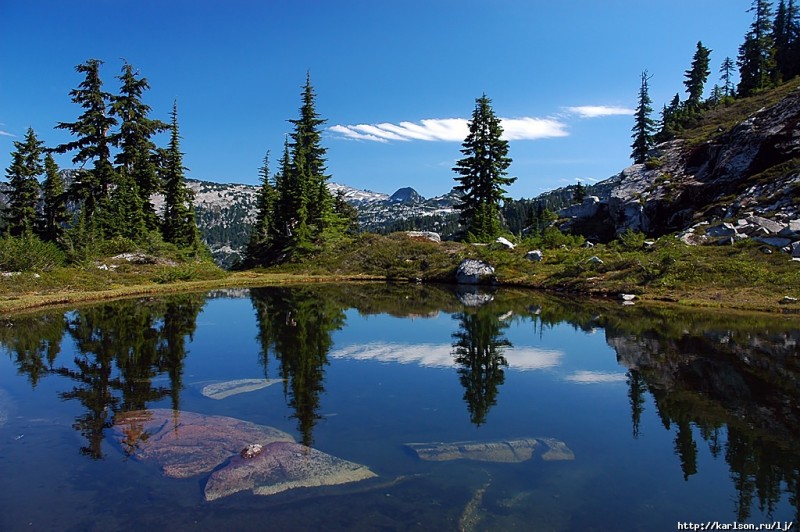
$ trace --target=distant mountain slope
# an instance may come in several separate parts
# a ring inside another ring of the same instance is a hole
[[[187,184],[194,194],[194,201],[199,227],[204,238],[216,260],[224,266],[230,266],[242,253],[247,243],[250,230],[255,220],[257,205],[258,185],[226,184],[189,179]],[[335,195],[342,193],[346,202],[358,209],[360,226],[365,230],[383,232],[401,228],[440,229],[453,222],[455,218],[454,203],[457,197],[454,193],[429,199],[424,198],[411,188],[402,188],[392,195],[357,189],[336,183],[328,183],[329,190]],[[159,213],[163,208],[163,195],[153,195],[152,201]]]

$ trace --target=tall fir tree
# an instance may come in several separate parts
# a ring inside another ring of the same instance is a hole
[[[686,78],[684,82],[688,96],[686,101],[686,105],[689,110],[693,111],[698,109],[702,101],[702,97],[705,84],[710,73],[709,64],[710,54],[711,50],[703,46],[702,42],[698,41],[695,53],[691,64],[691,68],[685,72],[684,77]]]
[[[65,225],[68,220],[67,203],[65,184],[58,167],[51,154],[47,153],[44,160],[45,179],[42,186],[43,204],[43,214],[41,234],[44,240],[58,242],[62,241]]]
[[[774,52],[772,13],[771,3],[767,0],[754,0],[750,11],[754,12],[754,20],[739,49],[738,62],[740,79],[737,89],[738,96],[746,97],[771,86],[775,83],[776,74]]]
[[[336,236],[342,225],[335,211],[333,198],[327,187],[327,182],[331,177],[325,173],[325,149],[321,144],[321,127],[326,121],[319,118],[315,105],[315,95],[309,74],[303,87],[300,118],[288,121],[294,125],[294,130],[290,135],[291,140],[288,144],[290,156],[279,182],[277,207],[281,214],[275,218],[282,224],[279,228],[284,237],[275,243],[291,256],[311,252],[326,241]]]
[[[249,239],[245,254],[245,264],[251,266],[263,263],[271,241],[275,234],[274,223],[276,196],[276,190],[270,176],[269,159],[269,150],[264,159],[264,163],[259,172],[261,183],[258,193],[256,220],[251,230]]]
[[[14,141],[15,150],[12,154],[12,163],[5,172],[9,182],[7,222],[9,233],[13,236],[32,236],[36,227],[37,215],[36,206],[39,198],[40,188],[38,178],[44,171],[42,163],[43,143],[38,140],[33,129],[29,127],[23,141]]]
[[[454,188],[462,194],[462,198],[457,207],[460,212],[460,220],[469,239],[485,241],[496,238],[501,232],[500,204],[506,197],[504,187],[513,183],[517,178],[507,176],[507,170],[513,160],[508,157],[509,146],[507,141],[502,138],[503,130],[500,119],[495,115],[489,98],[484,93],[477,101],[468,125],[470,131],[462,144],[461,153],[465,156],[457,162],[453,169],[458,175],[455,179],[459,184]]]
[[[649,95],[649,81],[651,77],[646,70],[641,73],[641,83],[639,92],[638,103],[635,115],[635,123],[633,129],[633,142],[631,146],[632,150],[631,156],[635,164],[643,164],[647,159],[648,154],[654,144],[654,136],[656,125],[651,116],[653,110],[651,106],[652,101]]]
[[[98,207],[107,202],[111,188],[116,182],[116,174],[110,160],[111,130],[117,123],[116,119],[109,115],[107,107],[112,95],[103,90],[103,85],[99,72],[102,61],[95,59],[88,59],[85,63],[75,66],[76,71],[84,75],[84,79],[77,88],[69,92],[73,102],[85,109],[75,122],[60,122],[55,127],[59,129],[65,129],[77,138],[73,141],[57,146],[54,151],[61,153],[75,151],[72,162],[81,166],[81,171],[73,186],[72,194],[83,201],[83,214],[90,221]],[[94,167],[89,170],[82,169],[90,161]]]
[[[171,114],[170,137],[169,144],[163,155],[164,165],[162,169],[164,186],[164,213],[162,231],[164,240],[183,248],[200,249],[199,234],[195,218],[191,192],[185,184],[183,160],[183,154],[180,150],[180,138],[178,125],[177,102],[175,100]]]
[[[720,67],[720,80],[723,83],[722,88],[724,97],[727,98],[734,96],[733,83],[733,76],[735,71],[736,65],[730,57],[726,57],[723,61]]]
[[[776,74],[779,81],[787,81],[800,73],[800,36],[800,22],[798,22],[798,10],[794,0],[781,0],[777,9],[773,25],[772,36],[775,50],[774,54]]]
[[[131,180],[135,185],[137,204],[141,205],[145,222],[148,230],[158,229],[158,221],[154,207],[150,201],[151,195],[161,189],[156,159],[156,144],[150,139],[156,134],[168,129],[169,125],[162,121],[149,118],[151,108],[142,102],[142,94],[151,87],[146,78],[140,77],[131,64],[125,63],[122,68],[122,73],[118,77],[121,83],[120,94],[111,97],[110,114],[119,118],[120,123],[119,132],[112,136],[111,142],[120,149],[114,159],[118,173],[131,179],[125,179],[125,186],[132,190]],[[135,209],[136,205],[130,204],[129,209]]]

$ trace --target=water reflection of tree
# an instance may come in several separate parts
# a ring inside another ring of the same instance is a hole
[[[739,522],[750,518],[754,504],[767,516],[772,515],[786,492],[800,519],[800,457],[795,443],[800,439],[800,412],[797,393],[800,374],[796,350],[797,340],[786,335],[737,333],[731,325],[725,333],[707,331],[672,339],[650,332],[646,335],[630,335],[618,330],[608,330],[609,343],[616,348],[620,363],[631,368],[628,381],[632,407],[644,388],[651,393],[658,413],[666,430],[675,429],[675,452],[686,480],[698,471],[698,442],[704,441],[713,457],[722,456],[728,464],[735,494],[734,511]],[[633,433],[638,433],[638,412],[632,408]]]
[[[265,288],[251,290],[251,296],[258,323],[258,338],[262,349],[260,357],[267,378],[270,353],[278,360],[280,377],[284,379],[284,392],[298,422],[298,430],[305,445],[313,444],[313,430],[319,418],[320,399],[324,389],[325,366],[329,363],[327,356],[333,344],[331,333],[341,328],[345,321],[345,314],[341,305],[321,291],[309,289],[293,289]]]
[[[149,403],[171,397],[173,408],[178,408],[179,393],[182,386],[183,361],[186,355],[185,338],[193,334],[196,318],[203,305],[204,296],[184,295],[164,300],[116,302],[82,309],[69,313],[67,318],[39,318],[39,327],[31,328],[11,339],[0,338],[6,349],[17,354],[17,368],[35,384],[42,375],[53,374],[68,378],[75,384],[72,389],[58,394],[64,400],[78,400],[86,410],[72,424],[88,441],[80,452],[93,458],[102,458],[103,429],[111,427],[115,413],[146,408]],[[74,341],[77,353],[72,365],[58,364],[56,358],[65,329]],[[154,379],[163,374],[168,375],[168,385],[155,385]],[[60,335],[56,331],[55,323],[59,323]]]
[[[456,362],[459,366],[458,371],[461,383],[465,389],[464,398],[466,402],[471,422],[477,425],[483,424],[490,408],[496,404],[498,388],[504,381],[504,369],[508,364],[503,355],[503,349],[512,345],[502,334],[503,329],[507,328],[508,324],[500,319],[490,305],[463,312],[457,315],[459,322],[459,330],[453,334],[453,354]]]
[[[0,320],[0,344],[12,357],[19,373],[26,376],[33,387],[37,385],[42,376],[48,374],[59,352],[65,328],[65,321],[63,313],[45,313]]]

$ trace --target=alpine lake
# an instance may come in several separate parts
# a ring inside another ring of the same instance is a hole
[[[372,283],[238,289],[116,301],[72,309],[0,317],[0,530],[581,530],[679,530],[683,524],[779,524],[783,528],[800,520],[800,317],[775,315],[737,315],[565,298],[518,289]]]

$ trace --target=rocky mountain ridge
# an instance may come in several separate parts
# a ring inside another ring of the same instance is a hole
[[[591,239],[606,240],[628,229],[640,231],[652,236],[684,231],[704,225],[714,225],[757,217],[782,223],[784,227],[800,217],[800,86],[782,88],[785,95],[728,126],[721,124],[705,139],[676,139],[657,146],[647,163],[631,165],[619,174],[593,186],[584,203],[560,210],[562,228],[577,231]]]

